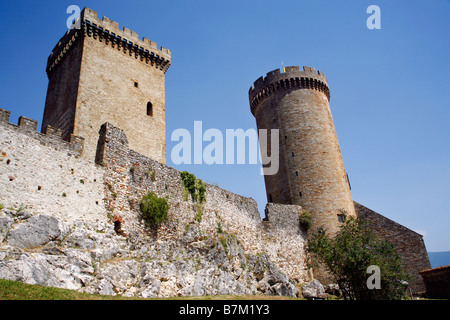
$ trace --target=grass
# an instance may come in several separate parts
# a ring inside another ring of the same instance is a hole
[[[199,296],[190,296],[166,298],[151,298],[147,299],[141,298],[117,296],[107,296],[103,295],[82,293],[75,290],[64,289],[35,285],[31,285],[20,282],[6,280],[0,279],[0,300],[298,300],[298,298],[274,296],[236,295]]]

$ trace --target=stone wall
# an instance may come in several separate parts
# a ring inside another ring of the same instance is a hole
[[[0,109],[0,177],[1,181],[0,202],[3,206],[0,210],[0,278],[29,283],[73,289],[91,293],[147,297],[164,296],[222,294],[243,294],[298,295],[296,284],[310,280],[310,275],[306,269],[304,248],[305,236],[300,229],[298,221],[299,206],[269,204],[266,209],[266,221],[261,221],[256,201],[206,183],[206,200],[201,204],[194,201],[183,185],[180,172],[129,149],[128,140],[124,132],[107,123],[101,127],[95,163],[81,157],[83,139],[72,136],[70,143],[61,139],[61,131],[48,126],[46,135],[36,132],[36,122],[22,117],[18,126],[8,123],[9,113]],[[148,224],[140,217],[139,201],[149,191],[167,199],[170,207],[167,221],[156,227]]]
[[[156,237],[162,239],[178,239],[192,225],[197,225],[207,238],[217,234],[219,228],[224,233],[234,235],[245,252],[253,254],[266,253],[277,264],[279,268],[291,278],[299,282],[307,280],[310,276],[307,270],[304,251],[305,235],[300,229],[298,216],[302,208],[296,205],[282,205],[268,204],[266,211],[266,221],[261,221],[256,201],[206,183],[206,201],[199,206],[185,190],[179,171],[144,156],[128,148],[126,137],[122,131],[107,123],[102,126],[97,157],[97,161],[105,167],[105,184],[109,186],[106,191],[107,206],[112,215],[120,215],[123,219],[122,227],[125,233],[142,233],[145,228],[140,216],[139,202],[146,193],[151,192],[167,199],[169,204],[169,222],[154,233]]]
[[[423,269],[420,273],[424,281],[426,290],[426,296],[433,299],[450,299],[450,265],[430,269],[424,270]]]
[[[423,279],[419,276],[419,271],[432,268],[431,266],[423,239],[423,236],[389,219],[366,207],[356,202],[355,203],[355,208],[359,217],[367,219],[371,228],[381,237],[393,243],[402,260],[405,269],[414,279],[410,286],[416,292],[421,292],[425,291]]]
[[[104,199],[103,168],[80,157],[83,139],[72,136],[70,143],[61,139],[61,130],[50,127],[46,128],[46,135],[36,132],[37,121],[21,117],[18,125],[9,124],[9,111],[0,109],[0,203],[6,208],[24,208],[36,214],[47,214],[60,218],[64,221],[71,222],[78,218],[93,219],[101,219],[104,214]]]

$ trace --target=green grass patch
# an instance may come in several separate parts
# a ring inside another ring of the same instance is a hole
[[[286,297],[282,296],[245,295],[226,295],[204,296],[188,296],[164,298],[144,298],[116,296],[110,296],[95,294],[82,293],[75,290],[64,289],[35,285],[31,285],[20,282],[0,279],[0,300],[299,300],[299,298]]]

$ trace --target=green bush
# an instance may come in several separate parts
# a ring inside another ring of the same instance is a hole
[[[303,229],[307,231],[311,226],[312,222],[312,218],[311,214],[307,211],[306,210],[302,210],[299,217],[300,223],[300,225]]]
[[[411,280],[410,276],[403,271],[399,255],[391,243],[380,238],[375,234],[363,219],[348,217],[343,223],[334,238],[329,237],[323,228],[318,228],[312,235],[308,242],[307,249],[316,260],[324,264],[336,281],[343,293],[344,298],[348,300],[395,299],[401,299],[406,291],[402,282]],[[367,285],[367,268],[372,265],[378,266],[381,271],[380,277],[381,285],[379,289],[369,289]]]
[[[183,184],[186,189],[191,195],[194,201],[195,200],[196,200],[196,176],[186,171],[182,171],[181,173],[181,177],[183,182]]]
[[[199,203],[203,203],[206,199],[206,189],[205,185],[204,185],[202,180],[198,179],[197,181],[196,179],[196,190],[197,188],[198,199]]]
[[[167,220],[167,216],[169,208],[166,198],[161,198],[152,192],[150,192],[141,199],[140,203],[140,207],[142,215],[145,221],[152,224],[156,225]]]
[[[186,171],[182,171],[184,172],[181,172],[181,177],[185,188],[191,195],[192,199],[194,202],[203,203],[206,199],[206,188],[202,180],[198,179],[192,174]]]

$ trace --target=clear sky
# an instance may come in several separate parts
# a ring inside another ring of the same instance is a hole
[[[449,86],[450,64],[450,2],[443,0],[415,1],[323,1],[268,1],[264,0],[190,1],[60,1],[19,1],[0,1],[0,20],[1,48],[0,107],[11,111],[11,122],[15,123],[20,115],[35,119],[41,123],[48,81],[45,72],[47,58],[54,46],[66,30],[67,7],[72,4],[98,11],[99,17],[106,16],[167,48],[172,51],[172,64],[166,75],[167,164],[181,170],[188,170],[204,180],[233,192],[257,199],[262,216],[266,201],[264,182],[259,165],[172,165],[170,151],[176,143],[170,141],[171,133],[179,127],[193,131],[194,120],[203,120],[203,129],[248,129],[257,127],[248,104],[248,89],[257,78],[274,69],[291,65],[310,66],[321,70],[327,77],[331,92],[330,104],[346,169],[350,178],[354,200],[423,235],[428,251],[450,251],[450,94]],[[366,25],[368,5],[377,4],[381,10],[381,30],[369,30]]]

